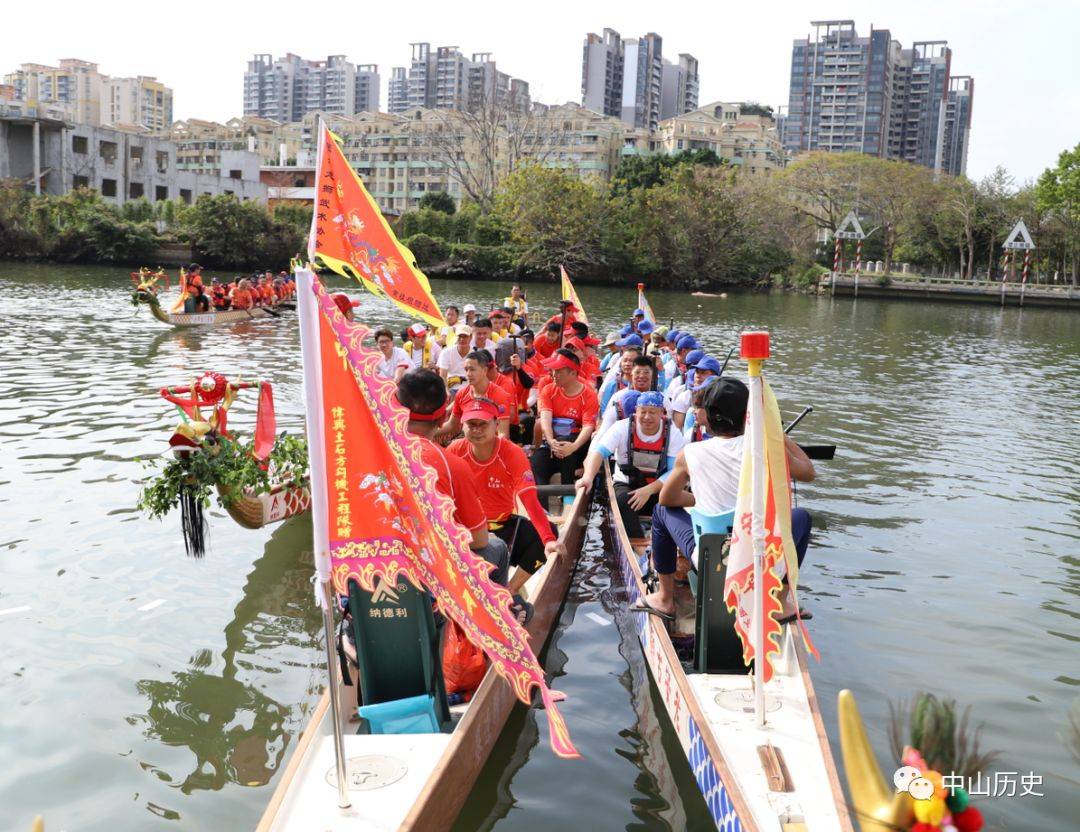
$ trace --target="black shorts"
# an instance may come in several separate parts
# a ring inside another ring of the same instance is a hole
[[[545,564],[547,559],[544,549],[544,544],[530,519],[519,515],[511,515],[500,527],[491,529],[491,533],[503,540],[510,549],[510,565],[521,568],[529,574],[533,574]]]
[[[588,442],[568,457],[560,458],[554,456],[548,444],[544,442],[534,450],[531,459],[532,472],[538,485],[548,485],[553,475],[559,472],[563,485],[572,485],[575,480],[577,470],[583,466],[588,453]],[[577,438],[573,436],[570,441]]]

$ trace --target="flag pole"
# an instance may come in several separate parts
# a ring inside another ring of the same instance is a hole
[[[748,420],[750,431],[752,470],[752,485],[751,496],[752,518],[751,531],[754,573],[753,630],[752,636],[754,655],[754,704],[756,721],[759,727],[765,726],[765,677],[764,600],[763,596],[765,531],[765,465],[762,372],[763,361],[769,357],[769,336],[767,332],[749,332],[743,334],[741,340],[741,356],[748,361],[749,393],[749,407]]]
[[[309,476],[312,505],[314,558],[320,590],[318,598],[323,620],[335,755],[335,766],[339,808],[345,809],[351,806],[348,788],[344,742],[344,729],[335,645],[336,631],[334,620],[335,598],[330,579],[330,559],[327,523],[328,500],[326,492],[321,375],[321,354],[319,334],[319,315],[314,296],[314,272],[308,269],[296,269],[296,274],[307,439],[309,450]],[[320,172],[323,150],[324,124],[320,116],[318,123],[317,157],[316,170]],[[314,260],[316,219],[313,204],[313,217],[308,246],[308,260]],[[316,181],[315,199],[318,199],[318,185]]]

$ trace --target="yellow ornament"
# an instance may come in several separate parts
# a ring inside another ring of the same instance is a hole
[[[913,801],[913,806],[916,819],[920,822],[935,826],[939,826],[944,818],[947,811],[946,801],[936,795],[928,800],[917,800]]]

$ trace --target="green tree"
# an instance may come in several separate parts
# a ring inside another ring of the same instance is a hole
[[[254,202],[240,202],[235,195],[224,194],[215,196],[203,195],[181,214],[181,234],[196,247],[200,258],[210,264],[247,267],[265,263],[266,255],[260,245],[267,243],[267,236],[272,230],[269,216],[264,207]]]
[[[693,166],[718,167],[724,162],[714,151],[705,149],[679,151],[674,154],[654,154],[642,156],[638,155],[623,157],[613,177],[613,193],[624,194],[639,188],[651,188],[661,183],[673,171],[682,166]]]
[[[599,189],[562,170],[532,165],[518,169],[506,179],[496,196],[492,215],[506,230],[510,242],[520,247],[519,268],[552,272],[562,263],[573,269],[595,270],[604,264],[603,227],[610,214],[609,203]]]
[[[1037,207],[1051,215],[1063,228],[1062,260],[1063,270],[1071,275],[1071,282],[1075,286],[1077,282],[1080,250],[1080,143],[1074,149],[1063,151],[1059,156],[1057,165],[1044,171],[1038,180],[1035,191]]]
[[[426,208],[442,212],[449,215],[455,214],[457,207],[453,198],[446,191],[431,191],[426,193],[419,201],[419,208],[423,209]]]

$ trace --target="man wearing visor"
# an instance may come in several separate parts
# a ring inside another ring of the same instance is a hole
[[[561,348],[541,365],[551,373],[552,383],[545,385],[538,394],[538,411],[543,442],[534,452],[531,460],[533,473],[538,483],[547,484],[555,473],[560,473],[562,483],[568,485],[574,481],[576,471],[584,462],[589,440],[593,433],[597,422],[599,406],[596,391],[582,382],[579,376],[581,361],[571,349]]]

